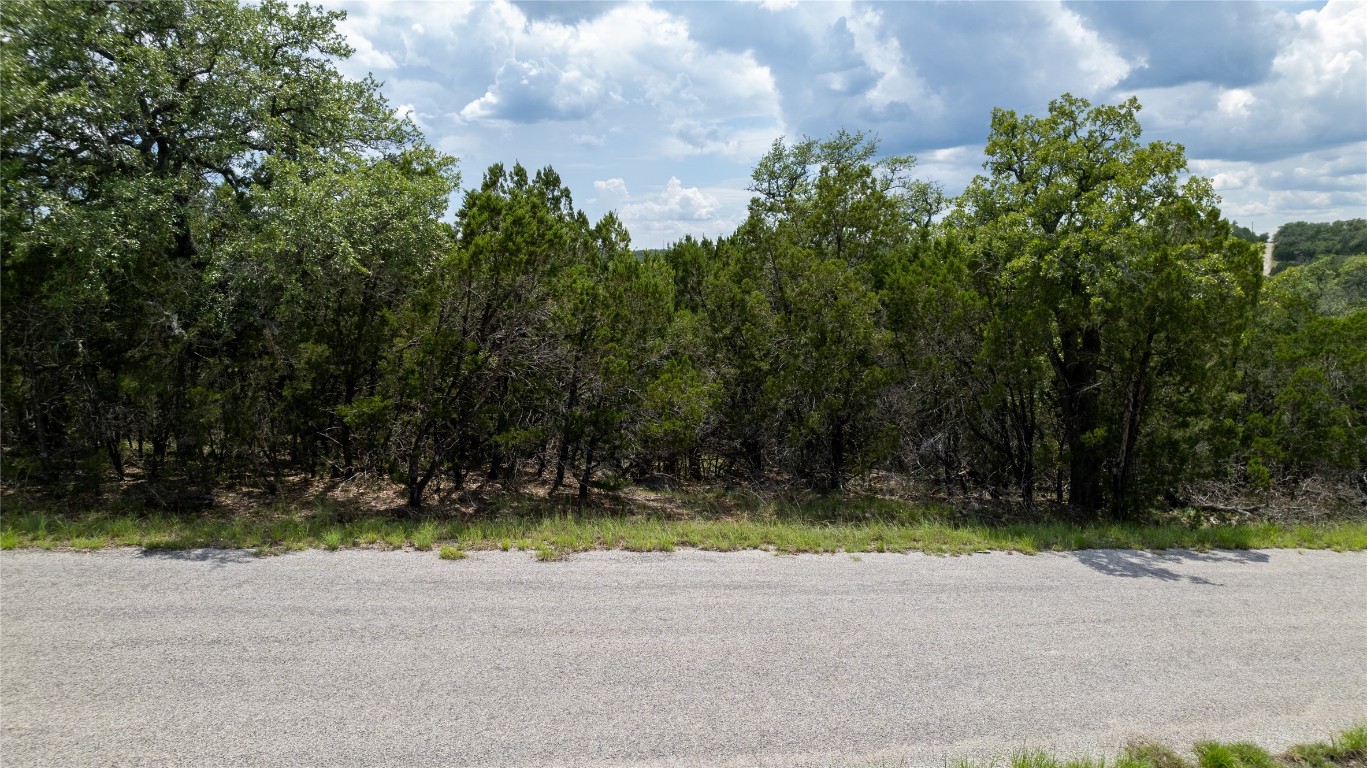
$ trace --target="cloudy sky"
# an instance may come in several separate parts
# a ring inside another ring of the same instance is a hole
[[[1367,3],[1044,2],[898,3],[773,1],[736,3],[400,2],[327,0],[326,5],[349,13],[341,28],[357,52],[342,68],[353,77],[373,74],[396,109],[411,116],[435,146],[459,157],[466,187],[474,186],[492,161],[554,167],[591,217],[615,209],[627,224],[637,247],[658,247],[685,235],[726,235],[744,216],[751,167],[776,138],[823,137],[841,129],[874,131],[886,152],[916,154],[920,174],[956,195],[979,170],[992,107],[1042,115],[1051,99],[1066,92],[1109,104],[1138,95],[1145,137],[1185,144],[1193,172],[1213,178],[1226,215],[1263,233],[1293,221],[1367,217]]]

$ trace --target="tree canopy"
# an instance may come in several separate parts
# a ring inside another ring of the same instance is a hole
[[[892,473],[951,497],[980,494],[1033,511],[1048,499],[1083,516],[1137,516],[1199,479],[1260,491],[1312,475],[1360,481],[1367,466],[1361,340],[1366,309],[1359,221],[1282,227],[1277,255],[1304,263],[1262,284],[1259,237],[1223,218],[1209,180],[1189,176],[1181,146],[1142,138],[1137,100],[1107,106],[1064,94],[1041,116],[993,111],[983,172],[955,199],[916,174],[915,157],[882,155],[877,138],[862,132],[775,142],[753,169],[748,217],[731,235],[638,252],[615,214],[590,221],[555,170],[495,164],[447,210],[460,185],[455,159],[436,151],[385,103],[376,82],[345,79],[335,62],[351,53],[335,27],[342,14],[277,1],[7,3],[0,60],[6,89],[0,145],[3,360],[0,366],[4,479],[66,493],[120,480],[171,490],[249,483],[273,492],[287,476],[372,477],[401,486],[414,508],[451,489],[535,482],[585,498],[603,477],[798,484],[833,492],[878,473]]]
[[[1291,222],[1282,225],[1274,235],[1276,258],[1281,261],[1308,263],[1321,256],[1344,256],[1367,255],[1367,219],[1351,219],[1326,223]]]

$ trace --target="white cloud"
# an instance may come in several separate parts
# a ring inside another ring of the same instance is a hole
[[[354,26],[344,21],[338,25],[347,42],[355,51],[351,60],[370,69],[391,70],[398,66],[393,57],[388,53],[377,49],[373,43]]]
[[[459,113],[461,119],[497,123],[530,123],[545,120],[576,120],[592,114],[599,106],[604,96],[604,88],[591,77],[576,69],[563,69],[546,60],[536,61],[507,61],[499,70],[493,83],[483,95],[464,106]]]
[[[1109,43],[1101,38],[1099,34],[1088,26],[1078,14],[1063,5],[1059,0],[1038,6],[1046,16],[1050,31],[1071,48],[1071,59],[1084,83],[1091,93],[1097,93],[1114,86],[1123,80],[1132,69],[1131,64]]]
[[[1285,159],[1266,162],[1196,159],[1190,162],[1192,172],[1210,178],[1223,199],[1222,210],[1225,215],[1259,231],[1271,232],[1285,222],[1297,220],[1326,221],[1362,217],[1367,208],[1367,155],[1359,145],[1311,151]]]
[[[940,183],[949,194],[956,194],[968,185],[974,176],[983,171],[982,166],[984,158],[982,145],[962,145],[923,152],[918,155],[914,174],[918,179]]]
[[[1230,215],[1265,231],[1289,219],[1365,215],[1367,188],[1367,14],[1362,3],[1331,2],[1319,8],[1290,4],[1176,4],[1155,12],[1140,4],[890,4],[862,2],[710,4],[514,5],[508,2],[323,1],[351,15],[339,28],[358,52],[341,68],[353,77],[379,72],[394,111],[417,121],[434,145],[461,158],[467,184],[476,182],[491,161],[555,167],[593,216],[619,205],[637,243],[651,247],[686,234],[723,235],[745,218],[747,170],[779,135],[824,137],[839,128],[875,130],[887,151],[918,154],[918,177],[937,180],[953,195],[978,171],[992,106],[1042,114],[1048,101],[1066,90],[1106,104],[1139,95],[1146,138],[1182,142],[1196,172],[1212,177]]]
[[[1258,100],[1249,90],[1241,88],[1227,90],[1220,94],[1218,102],[1219,112],[1228,117],[1247,118],[1250,114],[1250,107]]]
[[[623,200],[630,197],[625,181],[621,178],[616,177],[605,180],[598,180],[594,182],[594,187],[607,198],[617,200]]]
[[[1299,31],[1292,43],[1277,56],[1273,65],[1274,70],[1286,80],[1297,83],[1307,95],[1327,93],[1339,94],[1348,93],[1361,97],[1364,92],[1364,42],[1367,38],[1367,14],[1362,3],[1331,0],[1322,9],[1301,11],[1295,18]]]
[[[428,126],[422,120],[412,104],[400,104],[394,109],[393,113],[395,117],[401,120],[406,119],[410,121],[421,130],[426,130]]]
[[[875,9],[865,9],[861,12],[846,17],[847,26],[854,38],[856,47],[867,65],[879,77],[873,87],[863,94],[865,100],[876,109],[883,109],[894,103],[920,107],[929,107],[938,112],[943,106],[927,84],[917,74],[914,68],[905,58],[900,41],[883,23],[882,15]]]
[[[678,177],[671,177],[662,190],[621,206],[618,210],[620,217],[632,233],[633,241],[645,247],[657,247],[682,239],[684,235],[715,237],[730,234],[744,217],[749,196],[742,182],[737,179],[716,187],[685,187]]]
[[[684,188],[677,177],[671,177],[662,192],[641,202],[629,204],[622,209],[623,217],[639,220],[688,220],[697,221],[711,219],[718,210],[719,204],[717,200],[697,187]]]
[[[1146,107],[1146,126],[1177,134],[1195,155],[1276,159],[1323,147],[1367,140],[1367,15],[1361,3],[1330,2],[1320,9],[1302,11],[1294,17],[1294,30],[1276,55],[1267,79],[1241,88],[1225,89],[1208,82],[1194,82],[1172,87],[1141,90],[1137,94]]]
[[[479,7],[462,21],[468,28],[460,37],[474,37],[504,58],[492,82],[459,111],[464,120],[506,123],[588,119],[611,107],[645,106],[664,116],[687,114],[723,119],[750,116],[775,117],[778,113],[777,93],[768,69],[757,64],[750,54],[707,49],[691,37],[685,21],[661,9],[635,3],[613,7],[598,16],[568,24],[556,19],[528,19],[519,9],[502,1]]]

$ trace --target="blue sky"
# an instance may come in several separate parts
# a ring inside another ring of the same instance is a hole
[[[657,247],[687,235],[727,234],[744,218],[750,169],[776,138],[825,137],[841,128],[875,132],[885,152],[916,154],[919,174],[956,195],[981,167],[990,111],[997,106],[1040,115],[1064,91],[1108,104],[1138,95],[1146,138],[1183,143],[1193,172],[1213,179],[1226,215],[1263,233],[1287,221],[1367,217],[1367,3],[1025,2],[926,3],[802,2],[400,2],[328,0],[326,7],[348,11],[341,28],[357,52],[341,68],[351,76],[375,75],[395,109],[411,117],[435,146],[460,158],[464,184],[474,187],[492,161],[555,168],[591,217],[616,209],[639,247]]]

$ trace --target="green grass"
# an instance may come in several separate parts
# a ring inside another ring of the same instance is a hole
[[[1271,754],[1256,745],[1248,743],[1222,743],[1205,741],[1196,743],[1194,749],[1200,768],[1281,768]]]
[[[1367,721],[1343,732],[1327,741],[1295,746],[1288,751],[1285,756],[1293,766],[1308,766],[1312,768],[1329,768],[1348,765],[1354,761],[1358,767],[1367,766]]]
[[[1007,761],[991,760],[985,761],[959,760],[953,763],[954,768],[1088,768],[1362,768],[1367,765],[1367,722],[1352,727],[1326,741],[1295,746],[1277,757],[1255,744],[1205,741],[1194,744],[1191,753],[1194,759],[1185,757],[1167,746],[1145,741],[1131,741],[1119,755],[1110,759],[1099,757],[1061,758],[1047,751],[1035,749],[1016,751]],[[859,763],[859,768],[890,768],[891,763]]]
[[[592,549],[668,552],[680,548],[726,551],[756,549],[787,553],[921,552],[943,556],[996,550],[1029,553],[1105,548],[1150,550],[1271,549],[1281,548],[1367,550],[1367,517],[1316,523],[1208,523],[1174,516],[1150,523],[1012,522],[971,517],[943,505],[910,503],[865,495],[765,499],[750,493],[675,494],[668,508],[649,507],[606,494],[593,504],[581,506],[569,500],[502,496],[480,513],[455,517],[407,515],[402,511],[353,513],[324,500],[268,504],[237,515],[215,510],[181,516],[116,502],[87,508],[7,494],[0,522],[0,548],[81,549],[128,546],[152,549],[237,548],[276,552],[304,549],[413,548],[424,551],[449,545],[465,550],[499,549],[532,552],[541,560],[554,560]]]
[[[439,553],[440,559],[447,560],[458,560],[468,558],[469,554],[464,550],[451,546],[441,546]]]
[[[426,551],[432,549],[439,534],[438,526],[433,522],[428,522],[424,523],[413,532],[411,540],[414,548],[420,550]]]

